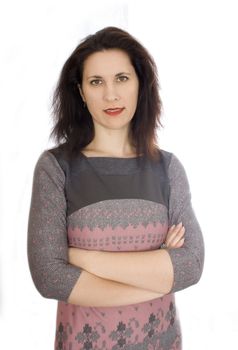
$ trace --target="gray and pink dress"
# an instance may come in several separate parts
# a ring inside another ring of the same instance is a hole
[[[28,256],[30,269],[35,286],[44,297],[58,300],[55,349],[60,350],[170,350],[182,348],[180,326],[176,309],[174,293],[197,283],[203,270],[204,254],[204,245],[201,230],[192,207],[188,180],[183,166],[174,154],[160,150],[160,160],[153,162],[142,156],[131,158],[101,157],[87,157],[81,151],[77,157],[68,157],[63,144],[41,154],[35,166],[28,226]],[[67,303],[68,298],[81,273],[80,269],[68,263],[68,245],[84,249],[116,252],[123,251],[145,251],[159,249],[164,241],[169,227],[180,222],[181,220],[186,230],[185,242],[182,248],[169,250],[174,270],[174,284],[170,293],[160,298],[141,303],[114,307],[90,307],[78,306]]]

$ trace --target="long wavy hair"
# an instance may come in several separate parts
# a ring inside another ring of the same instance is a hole
[[[120,49],[127,53],[135,70],[139,80],[139,91],[136,111],[130,123],[130,138],[138,156],[142,154],[152,160],[159,160],[159,147],[157,139],[157,130],[162,126],[160,118],[162,105],[159,93],[159,84],[156,64],[146,48],[141,45],[134,37],[127,32],[117,27],[106,27],[89,36],[82,40],[72,53],[63,66],[57,85],[54,92],[52,105],[53,127],[50,136],[55,139],[58,145],[64,145],[71,156],[76,154],[93,140],[95,134],[93,120],[88,110],[85,106],[77,86],[82,84],[83,71],[85,60],[93,53],[105,50],[114,49]]]

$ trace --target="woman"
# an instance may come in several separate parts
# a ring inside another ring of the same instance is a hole
[[[175,155],[160,149],[156,141],[156,132],[160,124],[161,104],[158,89],[156,65],[146,49],[128,33],[116,27],[107,27],[84,39],[73,52],[64,65],[53,100],[55,122],[52,134],[59,144],[54,148],[44,151],[39,158],[35,168],[28,228],[28,254],[30,270],[36,287],[44,297],[58,300],[57,321],[55,349],[168,349],[181,349],[181,333],[175,303],[174,293],[198,282],[203,269],[204,247],[201,230],[192,208],[189,186],[184,168]]]

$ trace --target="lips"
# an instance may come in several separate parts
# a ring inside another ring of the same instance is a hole
[[[123,110],[125,108],[109,108],[104,111],[108,112],[115,112]]]
[[[124,107],[122,108],[109,108],[103,111],[109,115],[113,116],[116,115],[120,114],[124,109]]]

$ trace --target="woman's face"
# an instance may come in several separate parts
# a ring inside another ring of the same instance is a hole
[[[101,127],[109,129],[121,129],[128,128],[131,120],[133,118],[137,105],[139,86],[139,80],[129,57],[126,52],[118,49],[112,49],[98,52],[92,54],[85,60],[84,65],[82,82],[82,86],[79,88],[82,99],[87,105],[87,107],[92,117],[96,131]]]

